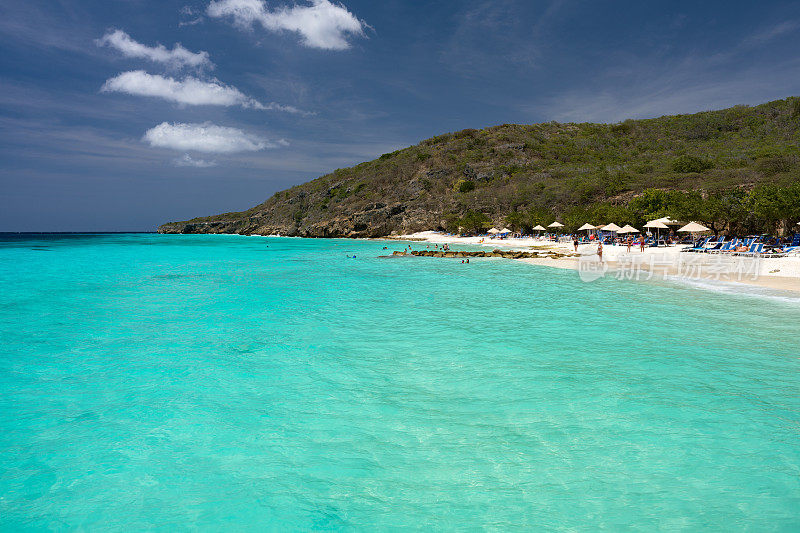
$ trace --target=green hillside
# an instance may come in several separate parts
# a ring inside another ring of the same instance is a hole
[[[728,231],[781,231],[800,221],[800,98],[794,97],[752,107],[740,106],[722,110],[610,124],[579,123],[510,124],[443,134],[350,168],[336,170],[317,179],[275,194],[272,198],[246,211],[165,224],[159,231],[193,233],[276,233],[305,236],[370,237],[432,229],[478,231],[493,224],[512,225],[522,229],[558,218],[571,230],[587,221],[641,224],[646,217],[666,215],[699,220]]]

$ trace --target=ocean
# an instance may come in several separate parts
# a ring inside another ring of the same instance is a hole
[[[602,279],[584,284],[575,272],[509,261],[379,257],[406,245],[394,242],[199,235],[103,234],[95,235],[2,235],[0,244],[0,530],[364,530],[715,530],[797,531],[800,526],[800,301],[752,293],[713,291],[686,285]]]

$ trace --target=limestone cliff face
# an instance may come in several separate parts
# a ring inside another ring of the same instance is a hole
[[[739,106],[725,110],[625,122],[618,124],[564,124],[508,125],[444,134],[347,169],[340,169],[309,182],[278,193],[261,204],[246,211],[168,223],[158,228],[161,233],[207,233],[276,234],[311,237],[370,237],[432,229],[453,229],[454,222],[470,211],[484,214],[492,224],[504,224],[509,213],[533,213],[543,221],[572,214],[576,220],[586,217],[576,212],[594,207],[622,205],[646,188],[697,190],[757,185],[766,182],[784,183],[798,180],[800,169],[800,98],[790,98],[753,107]]]

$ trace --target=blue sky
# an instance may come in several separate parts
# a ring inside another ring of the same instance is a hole
[[[278,190],[444,132],[499,124],[551,121],[614,121],[756,103],[800,94],[800,2],[640,2],[470,0],[423,2],[392,0],[299,1],[292,3],[256,0],[152,1],[4,1],[0,10],[0,231],[152,230],[162,222],[252,207]]]

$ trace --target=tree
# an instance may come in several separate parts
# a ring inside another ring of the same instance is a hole
[[[490,219],[483,213],[475,211],[467,211],[461,218],[459,221],[459,225],[465,232],[472,233],[483,233],[488,229],[491,223]]]
[[[537,225],[547,226],[553,221],[554,217],[553,210],[543,205],[535,204],[530,206],[527,213],[528,219],[528,223],[531,228]]]
[[[505,223],[510,227],[515,230],[521,231],[524,233],[529,233],[532,227],[529,221],[529,217],[525,213],[518,211],[514,211],[505,217]]]
[[[710,191],[704,201],[704,222],[717,234],[725,228],[730,232],[737,232],[748,224],[748,211],[746,207],[746,200],[747,194],[743,189],[735,188],[736,189]]]
[[[629,207],[635,214],[639,218],[649,220],[666,216],[676,216],[669,212],[671,200],[669,191],[658,189],[646,189],[642,194],[633,198],[629,203]]]
[[[608,203],[602,203],[595,205],[591,212],[593,220],[599,223],[607,224],[613,222],[621,225],[630,224],[638,224],[639,220],[634,212],[626,206]]]
[[[444,215],[444,230],[450,233],[454,234],[459,232],[460,222],[460,218],[457,214],[453,213],[448,213]]]
[[[780,187],[776,185],[763,185],[752,190],[748,199],[753,213],[757,219],[760,229],[772,232],[777,229],[784,230],[793,226],[800,218],[800,183],[794,183],[786,187]]]

